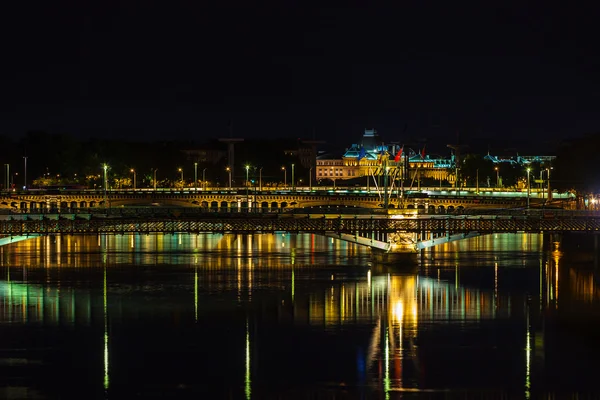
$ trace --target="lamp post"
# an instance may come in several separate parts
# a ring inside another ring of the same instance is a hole
[[[133,189],[135,192],[136,188],[136,171],[133,169],[131,169],[130,172],[133,173]]]
[[[291,164],[292,170],[292,190],[295,191],[295,164]]]
[[[309,171],[309,190],[312,191],[312,173],[313,167],[311,167]]]
[[[180,172],[180,179],[182,183],[182,188],[184,185],[184,181],[183,170],[182,168],[178,168],[178,172]]]
[[[158,168],[155,168],[153,171],[153,183],[154,191],[158,190],[157,189],[157,176],[156,178]]]
[[[259,191],[262,191],[262,171],[263,167],[262,166],[259,170]]]
[[[197,190],[197,170],[198,164],[196,161],[194,164],[194,186],[196,192]]]
[[[499,182],[499,168],[497,167],[493,168],[495,169],[497,177],[497,183],[496,187],[498,188],[500,187]]]
[[[530,208],[530,174],[531,168],[527,168],[527,208]]]
[[[228,171],[228,175],[229,189],[233,188],[232,187],[232,183],[231,172],[231,168],[228,166],[226,169],[227,173]]]
[[[551,193],[552,195],[550,184],[550,174],[552,167],[548,168],[546,168],[547,172],[547,181],[548,201],[552,200],[552,198]]]
[[[205,173],[207,169],[208,168],[204,168],[202,174],[203,187],[204,189],[206,188],[206,184]]]
[[[246,179],[245,183],[246,187],[246,195],[247,211],[249,212],[250,207],[249,200],[248,186],[249,180],[249,170],[250,166],[248,165],[245,166],[246,172]]]
[[[27,187],[27,156],[24,156],[24,187],[23,187],[26,191]]]
[[[104,182],[104,207],[108,206],[107,205],[107,172],[108,166],[107,164],[103,164]]]
[[[282,170],[284,171],[284,189],[287,185],[287,170],[285,166],[282,166],[281,169]]]

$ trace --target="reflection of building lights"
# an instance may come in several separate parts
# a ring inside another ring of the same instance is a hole
[[[404,312],[404,308],[402,300],[398,300],[393,308],[395,317],[398,320],[402,320]]]
[[[526,366],[525,389],[525,398],[528,399],[530,398],[530,390],[531,386],[530,377],[530,372],[531,350],[531,337],[530,332],[529,313],[529,309],[527,312],[527,323],[526,342],[526,346],[525,350],[526,356]]]
[[[103,300],[104,322],[104,378],[104,388],[108,390],[109,384],[109,351],[108,344],[109,340],[108,331],[107,305],[107,276],[106,265],[104,269],[103,292]]]
[[[250,350],[250,337],[249,333],[248,322],[246,324],[246,335],[245,358],[245,391],[246,399],[251,399],[251,367],[250,369],[251,362],[250,355],[251,357]]]

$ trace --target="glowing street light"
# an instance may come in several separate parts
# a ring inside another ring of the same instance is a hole
[[[158,169],[156,168],[154,169],[153,170],[153,181],[154,191],[158,190],[157,189],[157,171]]]
[[[287,170],[285,166],[283,166],[282,165],[281,170],[284,171],[284,187],[288,186],[287,185]]]
[[[196,162],[194,162],[194,186],[196,192],[197,190],[197,171],[198,163]]]
[[[104,183],[104,207],[108,206],[107,205],[107,172],[108,166],[107,164],[103,164]]]
[[[248,165],[245,166],[246,172],[246,201],[248,210],[249,212],[249,195],[248,191],[249,183],[249,170],[250,166]]]
[[[131,169],[130,172],[133,173],[133,189],[135,192],[136,188],[136,171],[133,169]]]
[[[497,183],[496,187],[498,188],[500,187],[499,182],[499,168],[497,167],[493,168],[495,169],[497,177]]]
[[[182,186],[183,184],[184,178],[183,174],[183,170],[182,168],[178,168],[178,172],[180,172],[180,179],[182,182]]]
[[[231,168],[228,166],[226,169],[227,173],[228,171],[228,175],[229,181],[228,179],[229,185],[230,190],[232,187],[232,181],[231,172]]]

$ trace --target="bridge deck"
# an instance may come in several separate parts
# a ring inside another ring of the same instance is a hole
[[[189,214],[178,212],[163,212],[140,216],[104,214],[19,215],[0,221],[0,235],[9,236],[36,234],[126,233],[177,232],[187,232],[196,233],[207,232],[224,233],[228,232],[249,233],[285,231],[295,233],[322,233],[331,232],[367,235],[373,232],[385,233],[406,232],[461,233],[477,232],[481,234],[501,232],[591,232],[600,233],[600,215],[569,213],[547,215],[539,213],[514,215],[424,215],[400,216],[378,215],[333,215],[255,214],[221,214],[217,213]]]

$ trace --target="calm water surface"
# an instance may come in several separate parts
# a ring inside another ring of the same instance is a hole
[[[0,398],[220,398],[245,399],[462,398],[534,398],[598,392],[600,333],[600,287],[594,282],[593,258],[576,246],[568,247],[538,235],[494,235],[451,243],[387,267],[371,263],[369,249],[313,235],[173,235],[75,236],[39,238],[0,247]]]

